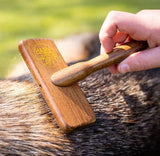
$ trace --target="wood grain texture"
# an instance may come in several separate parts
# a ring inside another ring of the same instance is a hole
[[[67,65],[66,64],[52,40],[48,39],[30,39],[28,40],[23,40],[19,45],[19,49],[27,65],[35,79],[40,88],[43,95],[52,112],[56,119],[59,125],[65,132],[69,132],[80,127],[84,127],[94,123],[96,119],[94,113],[91,108],[83,93],[77,84],[72,85],[68,87],[58,87],[53,84],[52,83],[50,78],[53,73],[67,67]]]
[[[147,42],[143,41],[134,41],[134,40],[132,41],[119,46],[115,47],[111,53],[107,54],[103,54],[96,57],[88,61],[78,63],[71,66],[65,68],[53,74],[51,78],[53,84],[57,85],[58,86],[68,86],[83,79],[92,73],[96,71],[114,64],[120,63],[123,60],[130,55],[136,52],[144,49],[148,47]]]

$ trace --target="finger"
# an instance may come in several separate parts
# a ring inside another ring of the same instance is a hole
[[[113,38],[116,34],[118,29],[121,32],[125,34],[127,34],[131,37],[136,40],[146,40],[148,36],[149,36],[148,31],[145,30],[144,25],[141,20],[137,15],[129,13],[123,12],[121,12],[113,11],[109,13],[101,28],[99,35],[100,39],[102,45],[106,51],[111,51],[113,48],[115,44]],[[139,35],[142,34],[144,35]]]
[[[118,31],[114,37],[113,38],[114,43],[124,43],[128,36],[128,34]]]
[[[108,53],[103,47],[102,45],[100,48],[100,54],[103,54]]]
[[[116,24],[113,23],[111,19],[110,21],[110,16],[111,12],[110,12],[104,22],[102,26],[100,31],[99,36],[101,43],[102,47],[103,46],[105,50],[110,52],[113,48],[114,46],[113,35],[114,37],[117,32],[117,28]]]
[[[121,43],[121,44],[125,42],[128,37],[128,35],[124,33],[120,32],[116,32],[118,33],[113,37],[113,40],[114,44]],[[108,51],[105,49],[104,48],[101,44],[100,52],[101,54],[106,53],[108,53],[112,51]]]
[[[118,65],[118,70],[120,73],[124,73],[134,71],[139,71],[149,69],[160,67],[160,47],[156,47],[156,48],[149,49],[136,53],[133,54],[127,58]]]
[[[113,74],[117,74],[118,73],[117,66],[118,65],[113,65],[108,67],[109,71]]]
[[[113,48],[115,45],[114,40],[111,38],[107,36],[102,36],[104,37],[100,39],[101,45],[105,50],[107,53],[111,52]]]

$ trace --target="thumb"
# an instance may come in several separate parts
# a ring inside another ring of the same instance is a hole
[[[154,47],[156,48],[149,49],[135,53],[131,55],[128,57],[118,65],[118,70],[120,73],[124,73],[134,71],[138,71],[150,69],[160,67],[160,47]]]

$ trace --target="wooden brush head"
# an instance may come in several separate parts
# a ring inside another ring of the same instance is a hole
[[[52,74],[68,66],[66,64],[59,52],[52,40],[48,39],[28,39],[30,40],[25,40],[21,41],[19,45],[19,49],[27,65],[39,86],[42,93],[53,114],[57,121],[60,127],[66,132],[67,132],[71,131],[80,127],[84,127],[92,124],[96,121],[95,116],[90,106],[83,93],[77,84],[72,85],[68,87],[58,87],[53,84],[52,83],[50,79]]]

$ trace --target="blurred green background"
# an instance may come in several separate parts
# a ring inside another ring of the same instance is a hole
[[[31,38],[38,38],[47,37],[52,39],[56,39],[64,37],[75,33],[86,32],[98,32],[106,16],[109,11],[114,10],[125,11],[135,13],[143,9],[155,9],[160,6],[160,0],[141,0],[137,1],[133,0],[0,0],[0,78],[4,78],[7,73],[12,69],[13,65],[22,59],[18,51],[17,47],[20,40]]]

